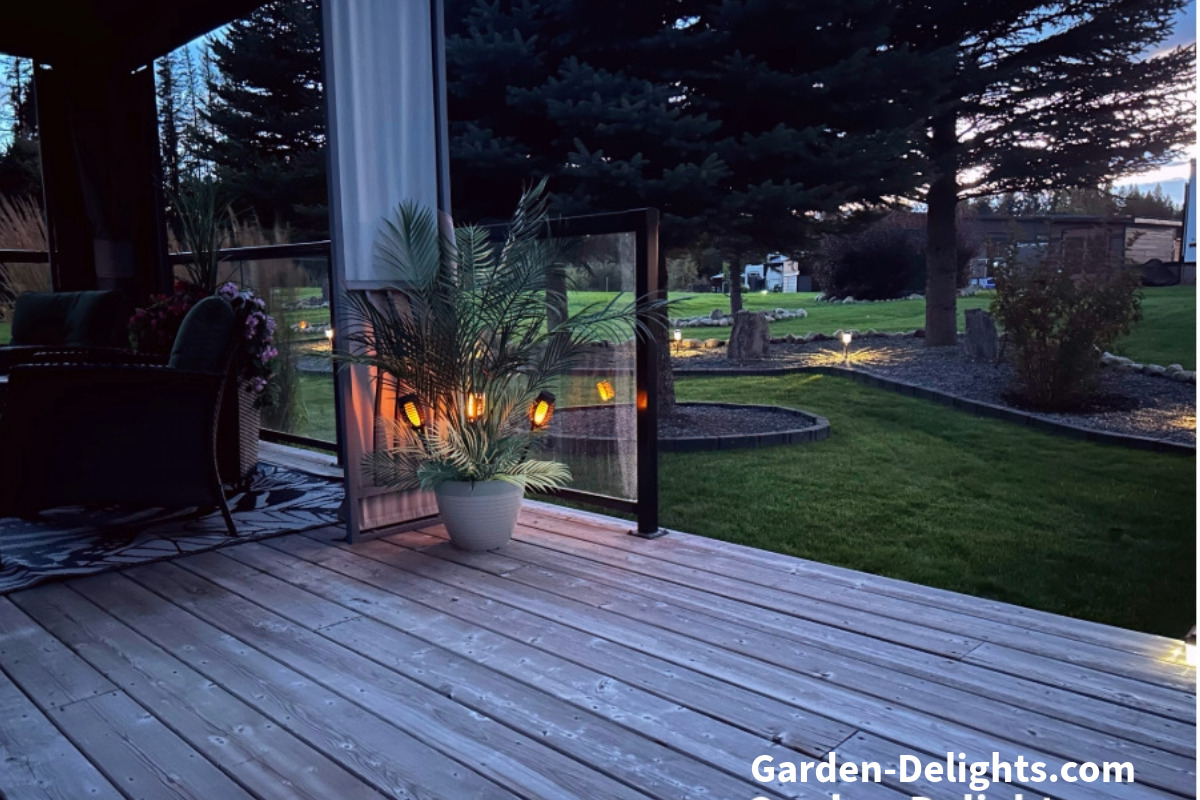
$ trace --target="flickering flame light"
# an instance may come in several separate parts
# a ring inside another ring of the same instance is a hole
[[[414,431],[418,431],[422,429],[424,425],[424,421],[422,417],[419,399],[416,394],[408,394],[398,399],[397,404],[400,414]]]
[[[468,421],[473,422],[477,420],[483,416],[485,410],[486,402],[485,395],[481,392],[472,392],[468,394],[466,404],[466,414]]]
[[[535,399],[531,406],[529,414],[532,428],[536,430],[544,428],[549,425],[554,412],[555,402],[555,396],[547,391],[542,391]]]
[[[612,383],[607,380],[603,380],[595,384],[600,398],[604,402],[610,402],[615,396],[615,390]]]
[[[301,330],[305,330],[309,327],[309,323],[305,320],[301,319],[297,324],[297,327]]]

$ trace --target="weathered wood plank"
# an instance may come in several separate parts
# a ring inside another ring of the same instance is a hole
[[[75,742],[110,780],[132,799],[139,800],[162,800],[166,798],[252,800],[252,796],[123,692],[117,691],[75,702],[49,712],[59,728],[69,732]]]
[[[228,772],[257,797],[274,800],[326,800],[331,797],[361,800],[379,800],[384,796],[263,715],[243,703],[181,661],[167,653],[62,584],[51,584],[13,597],[19,607],[91,665],[121,686],[123,691],[156,716],[205,757]]]
[[[497,719],[465,706],[458,696],[473,691],[471,685],[434,679],[425,687],[388,666],[382,665],[311,631],[289,623],[276,614],[229,591],[217,591],[203,574],[236,571],[241,565],[226,560],[228,571],[218,560],[196,561],[189,558],[177,562],[192,569],[131,570],[131,576],[148,587],[170,598],[228,634],[270,651],[292,668],[330,690],[369,709],[433,747],[513,791],[528,797],[551,798],[574,794],[586,787],[592,797],[608,800],[643,800],[661,779],[652,768],[641,769],[630,784],[646,786],[645,794],[608,778],[604,774],[557,751],[575,745],[588,749],[603,742],[603,732],[587,725],[570,730],[548,713],[537,719],[538,740],[498,723]],[[484,686],[504,679],[479,669],[467,677]],[[517,704],[503,700],[517,711],[536,706],[541,698],[530,692]],[[354,625],[355,619],[324,629],[330,631]],[[590,754],[599,762],[605,748],[601,747]],[[512,691],[493,691],[499,698],[512,697]],[[423,645],[411,639],[407,643],[413,650]]]
[[[1191,711],[1178,719],[1194,723],[1195,669],[1168,659],[1154,660],[975,617],[961,616],[917,603],[895,599],[881,600],[880,596],[826,583],[727,565],[722,575],[708,570],[712,563],[697,566],[679,563],[660,551],[651,556],[626,549],[624,542],[613,537],[602,542],[585,539],[579,535],[538,539],[534,543],[568,552],[587,553],[589,557],[636,572],[707,589],[717,595],[739,599],[768,608],[788,608],[809,619],[865,633],[906,646],[917,646],[882,633],[892,626],[911,625],[932,634],[974,637],[974,642],[991,642],[1127,679],[1145,683],[1143,691],[1123,693],[1134,704],[1142,694],[1159,706],[1145,709],[1160,714],[1162,705]],[[868,615],[862,629],[838,623],[838,611]],[[826,619],[819,619],[808,610],[811,606],[835,609]]]
[[[1060,769],[1065,760],[1036,748],[983,733],[905,708],[900,708],[781,668],[741,654],[727,652],[677,634],[647,626],[533,588],[514,586],[512,582],[417,552],[400,549],[385,542],[369,542],[355,547],[355,553],[364,554],[412,572],[535,614],[549,620],[623,644],[640,651],[707,674],[730,684],[738,684],[799,707],[805,707],[883,737],[901,741],[925,753],[938,754],[957,748],[980,760],[990,759],[993,752],[1002,753],[1001,758],[1014,760],[1020,755],[1044,761],[1052,769]],[[1115,795],[1111,787],[1088,786],[1086,792],[1073,785],[1061,787],[1058,792],[1063,798],[1093,798],[1101,795],[1125,798],[1136,796],[1163,797],[1164,793],[1147,786],[1122,786]],[[1028,786],[1031,792],[1040,787]]]
[[[766,753],[782,759],[805,760],[771,741],[720,723],[677,704],[626,685],[621,677],[602,674],[416,603],[372,585],[282,554],[240,548],[227,554],[254,562],[287,580],[295,580],[330,599],[350,605],[364,614],[389,626],[385,629],[356,622],[327,629],[324,634],[431,685],[456,686],[455,698],[483,713],[508,716],[518,714],[513,724],[530,725],[524,719],[545,705],[538,697],[542,691],[576,707],[574,711],[557,709],[559,715],[597,714],[639,735],[616,737],[617,751],[640,758],[662,759],[658,742],[743,780],[753,758]],[[428,642],[512,677],[495,685],[490,695],[475,699],[481,684],[458,663],[423,645]],[[494,708],[495,698],[523,697],[520,709]],[[685,761],[681,767],[698,779],[707,773],[703,768]],[[718,785],[705,780],[702,785],[712,792]],[[811,796],[801,788],[793,796]],[[411,634],[416,645],[399,631]],[[544,713],[557,713],[552,705]]]
[[[1196,785],[1195,759],[1169,753],[1023,709],[985,696],[842,656],[771,633],[752,630],[743,625],[727,625],[709,615],[661,602],[650,604],[610,586],[599,585],[589,579],[533,566],[506,572],[509,580],[611,611],[624,600],[634,603],[628,619],[648,623],[669,631],[686,631],[688,637],[734,653],[739,653],[876,698],[1006,738],[1016,730],[1038,742],[1041,749],[1067,759],[1086,758],[1134,762],[1138,768],[1139,781],[1173,792],[1187,791]],[[440,558],[484,570],[494,555],[487,553],[467,553],[445,546],[425,551]],[[501,558],[495,569],[506,569],[511,559]]]
[[[202,798],[218,797],[249,800],[251,796],[103,676],[21,611],[9,598],[0,598],[4,650],[0,657],[6,674],[107,778],[131,798]],[[109,691],[95,693],[107,684]]]
[[[71,587],[168,652],[192,665],[197,671],[290,731],[383,793],[408,800],[513,798],[517,796],[430,748],[409,734],[319,685],[247,643],[229,635],[123,575],[111,573],[75,580]],[[165,562],[141,569],[183,572]]]
[[[0,674],[0,796],[10,800],[78,800],[85,797],[100,800],[122,800],[123,796],[26,696],[6,677]]]
[[[44,707],[59,706],[107,693],[117,688],[111,681],[73,656],[64,645],[44,630],[15,606],[10,598],[0,596],[0,664],[16,683],[34,687],[38,704]]]
[[[1195,761],[1195,729],[1191,725],[957,660],[949,659],[809,622],[780,611],[770,610],[647,576],[634,574],[577,556],[521,542],[512,542],[504,548],[504,560],[491,567],[491,555],[475,559],[473,566],[497,574],[512,574],[515,580],[526,581],[539,570],[580,580],[566,585],[567,596],[636,619],[655,620],[671,629],[687,629],[690,623],[684,611],[696,612],[735,632],[750,629],[780,636],[811,653],[822,653],[829,661],[862,661],[891,673],[906,674],[1066,721],[1106,734],[1184,757],[1189,764]],[[442,542],[436,527],[415,537],[408,533],[390,536],[385,541],[406,546],[429,546],[429,541]],[[512,573],[513,559],[523,560],[527,569]]]
[[[787,572],[763,566],[760,559],[725,557],[709,540],[687,534],[655,540],[643,549],[623,535],[598,534],[596,526],[575,522],[566,517],[535,513],[528,516],[533,527],[632,553],[652,555],[660,560],[740,578],[766,586],[861,608],[879,605],[879,613],[900,620],[911,621],[937,629],[975,637],[1137,679],[1161,683],[1184,691],[1195,692],[1195,669],[1168,657],[1178,649],[1179,641],[1129,631],[1118,637],[1112,628],[1106,628],[1108,642],[1093,643],[1097,626],[1093,623],[1071,624],[1059,616],[1058,631],[1044,632],[1036,621],[1052,615],[1019,614],[997,615],[991,609],[1005,604],[981,605],[968,596],[958,595],[959,601],[966,609],[979,609],[979,615],[917,597],[912,599],[893,593],[884,604],[863,587],[825,581],[810,570]],[[1063,636],[1062,629],[1076,631],[1074,636]],[[1114,650],[1114,640],[1122,645]]]
[[[351,552],[343,552],[299,538],[272,539],[267,546],[322,565],[337,572],[418,603],[430,604],[480,629],[502,634],[605,675],[614,676],[637,688],[692,709],[769,740],[783,743],[803,753],[821,755],[851,734],[854,728],[759,694],[660,659],[650,658],[621,644],[545,620],[518,608],[501,605],[474,594],[408,573]]]
[[[1005,603],[863,572],[688,533],[674,532],[671,536],[656,541],[652,546],[708,560],[718,572],[730,560],[759,565],[770,570],[833,583],[882,595],[921,603],[961,614],[980,617],[1153,658],[1177,644],[1175,640]],[[584,538],[594,539],[623,533],[622,528],[588,514],[535,502],[526,502],[521,520],[534,527],[576,536],[580,529],[573,526],[581,523],[588,531]],[[559,523],[572,526],[564,529]]]
[[[738,653],[890,703],[1006,738],[1016,731],[1038,742],[1039,748],[1065,759],[1087,758],[1133,762],[1138,766],[1139,781],[1173,792],[1186,791],[1195,786],[1195,759],[1168,753],[1000,702],[990,697],[866,663],[852,657],[843,657],[767,632],[755,631],[743,625],[726,625],[711,616],[663,602],[645,603],[632,595],[633,611],[625,615],[636,624],[647,622],[667,632],[685,630],[688,637],[732,653]],[[509,580],[620,614],[615,607],[632,596],[614,587],[599,585],[587,578],[560,573],[532,566],[505,572]],[[494,555],[487,553],[466,553],[447,546],[425,550],[432,556],[484,570]],[[501,558],[495,569],[506,570],[511,559]]]

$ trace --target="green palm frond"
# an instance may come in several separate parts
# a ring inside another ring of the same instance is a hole
[[[501,245],[487,229],[459,227],[452,238],[441,234],[434,213],[411,203],[402,203],[380,229],[374,252],[382,273],[393,277],[391,290],[350,292],[344,303],[350,326],[346,336],[350,354],[339,357],[344,362],[368,365],[399,387],[401,393],[414,392],[431,406],[433,421],[418,433],[392,423],[382,423],[394,447],[368,455],[363,467],[374,482],[398,488],[431,487],[448,480],[511,480],[541,491],[569,482],[571,473],[558,462],[529,460],[528,455],[539,434],[530,430],[527,410],[539,391],[584,359],[593,341],[649,335],[650,329],[636,315],[638,303],[626,294],[550,322],[547,316],[548,294],[561,285],[566,257],[562,245],[547,241],[547,199],[544,180],[524,193]],[[487,397],[483,418],[468,421],[465,398],[478,391]],[[661,309],[663,302],[642,304]]]

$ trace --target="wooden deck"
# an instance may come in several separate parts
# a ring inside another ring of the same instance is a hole
[[[883,784],[755,783],[749,765],[759,754],[800,764],[827,756],[895,765],[903,753],[943,762],[948,751],[976,760],[1041,761],[1054,773],[1067,761],[1132,762],[1135,785],[1020,782],[987,788],[986,798],[1163,798],[1196,796],[1195,670],[1182,664],[1177,642],[944,592],[682,534],[651,542],[627,536],[615,521],[568,515],[531,503],[514,543],[493,554],[463,554],[447,546],[438,527],[350,546],[333,542],[334,529],[296,535],[40,587],[0,598],[0,796],[17,798],[259,798],[331,800],[362,798],[729,799],[788,797],[899,800],[919,795],[949,800],[975,796],[967,785],[883,778]]]

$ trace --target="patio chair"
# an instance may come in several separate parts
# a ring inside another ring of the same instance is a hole
[[[234,339],[234,313],[228,302],[218,297],[209,297],[196,304],[186,315],[166,365],[127,363],[64,363],[60,356],[51,363],[31,363],[14,367],[9,377],[7,406],[0,421],[0,516],[30,516],[44,509],[68,505],[105,504],[163,507],[214,506],[220,510],[230,536],[237,534],[217,470],[216,443],[217,421],[222,395],[230,381]]]
[[[17,296],[14,307],[10,343],[0,346],[0,375],[9,372],[13,366],[31,360],[37,353],[48,348],[69,349],[76,352],[96,348],[107,348],[119,345],[126,303],[121,292],[113,290],[67,292],[25,292]]]

